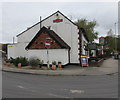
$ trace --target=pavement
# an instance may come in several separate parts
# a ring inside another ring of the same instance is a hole
[[[57,70],[44,70],[28,69],[16,68],[4,66],[3,64],[2,69],[2,71],[11,72],[19,73],[30,74],[45,75],[54,75],[52,76],[57,75],[67,75],[74,76],[78,76],[83,75],[81,76],[92,75],[108,75],[117,74],[118,72],[118,60],[112,59],[114,58],[110,58],[105,60],[104,61],[100,67],[81,67],[77,65],[69,65],[64,68]]]

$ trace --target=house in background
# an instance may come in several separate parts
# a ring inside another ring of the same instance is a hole
[[[36,57],[42,60],[44,60],[44,64],[47,64],[47,49],[45,46],[45,42],[49,37],[50,42],[49,55],[49,59],[50,63],[53,61],[61,61],[63,65],[70,64],[68,63],[76,64],[80,64],[80,56],[83,55],[87,55],[88,57],[89,52],[85,50],[85,46],[88,42],[88,39],[84,29],[82,28],[78,28],[78,26],[76,25],[69,19],[59,11],[58,11],[34,25],[30,27],[26,30],[18,35],[17,34],[18,41],[17,43],[12,45],[8,45],[8,58],[12,57],[14,58],[22,56],[27,58]]]

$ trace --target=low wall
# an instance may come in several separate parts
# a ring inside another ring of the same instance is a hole
[[[93,61],[89,62],[89,66],[100,67],[102,64],[104,60],[103,58],[98,61]]]

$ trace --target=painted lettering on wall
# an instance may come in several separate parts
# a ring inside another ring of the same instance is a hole
[[[56,19],[52,21],[54,22],[52,23],[56,23],[63,22],[63,19],[60,18],[59,14],[57,14],[55,15]]]

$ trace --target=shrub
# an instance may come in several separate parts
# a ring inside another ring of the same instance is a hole
[[[19,65],[17,64],[21,62],[20,61],[19,57],[18,57],[14,59],[14,65],[16,66]]]
[[[42,59],[40,62],[40,65],[43,65],[44,63],[44,61]]]
[[[38,66],[40,64],[40,60],[37,58],[30,58],[29,61],[29,65],[34,66]]]
[[[21,62],[20,62],[22,66],[27,66],[28,64],[28,58],[24,57],[20,57]]]
[[[9,59],[5,59],[6,63],[9,63],[11,61]]]
[[[14,63],[15,59],[11,57],[9,59],[10,63]]]
[[[62,64],[62,62],[58,61],[58,64]]]
[[[25,57],[18,57],[12,60],[15,66],[19,65],[17,64],[20,63],[21,63],[21,66],[27,66],[28,64],[28,59]]]
[[[52,64],[55,65],[56,65],[56,61],[53,61]]]

